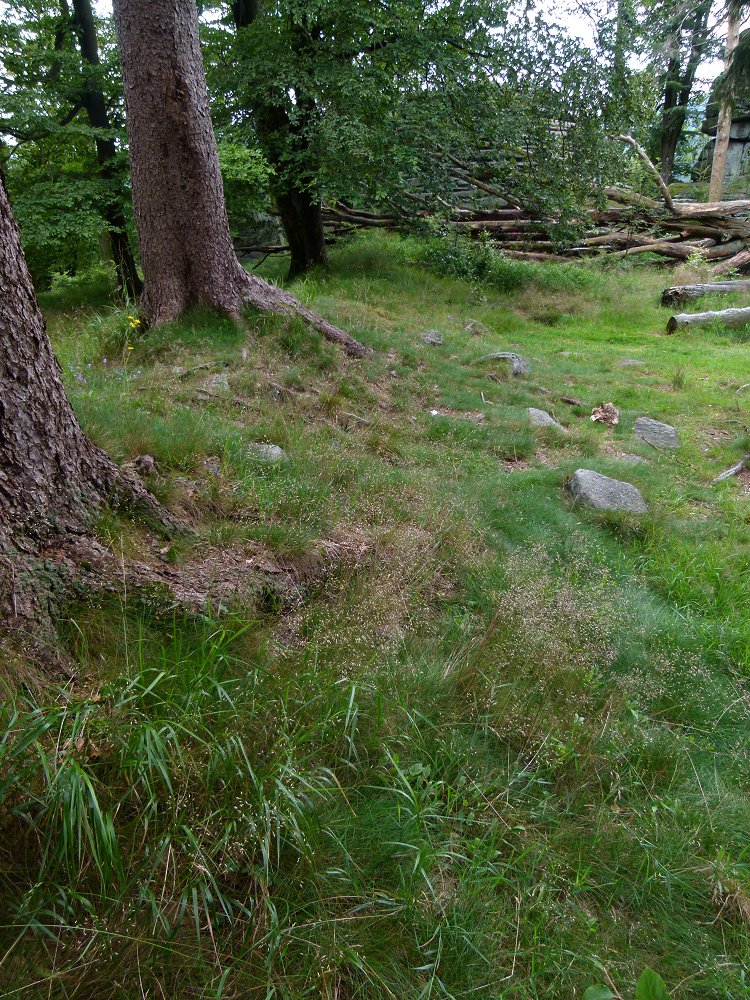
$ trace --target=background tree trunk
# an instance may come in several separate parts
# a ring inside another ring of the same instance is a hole
[[[320,198],[317,193],[314,172],[311,161],[314,157],[305,126],[311,124],[317,112],[313,101],[297,93],[297,108],[304,111],[301,124],[295,126],[283,105],[277,100],[263,101],[256,93],[253,97],[253,108],[256,133],[265,154],[275,171],[270,186],[291,255],[289,277],[294,278],[315,267],[328,265],[328,257]],[[260,12],[258,0],[240,0],[232,5],[233,20],[238,31],[248,27],[254,22]],[[291,156],[295,159],[298,175],[293,181],[288,175],[288,160]],[[299,163],[308,163],[307,176],[300,175]],[[298,45],[305,45],[305,39],[301,37]]]
[[[162,510],[140,481],[127,475],[88,439],[78,423],[64,389],[60,369],[52,350],[22,251],[19,233],[8,202],[4,181],[0,173],[0,614],[5,620],[27,626],[39,619],[40,628],[46,619],[45,589],[40,586],[46,548],[59,536],[86,533],[95,514],[109,497],[147,511],[165,523]]]
[[[721,201],[724,189],[726,166],[732,120],[733,107],[731,99],[725,97],[721,103],[717,125],[717,129],[713,154],[708,201]],[[732,59],[732,54],[739,40],[739,20],[731,15],[728,22],[725,58],[725,67],[729,69]]]
[[[695,9],[690,25],[690,51],[684,71],[681,74],[680,45],[679,33],[673,41],[674,49],[669,59],[664,79],[664,92],[661,121],[659,158],[662,178],[667,183],[671,181],[674,168],[676,151],[684,127],[689,103],[698,69],[709,41],[708,23],[713,0],[705,0]],[[682,31],[681,25],[675,30]]]
[[[262,310],[301,318],[352,355],[363,356],[369,350],[283,290],[245,272],[235,255],[226,212],[216,142],[209,111],[207,90],[199,41],[197,10],[194,0],[114,0],[114,15],[122,65],[131,156],[134,206],[145,285],[142,305],[147,320],[156,325],[179,318],[189,308],[201,305],[238,319],[245,301]]]
[[[121,202],[121,190],[117,190],[115,199],[107,203],[105,211],[120,291],[134,301],[142,292],[142,284],[127,233],[127,225]],[[74,12],[74,25],[83,61],[92,67],[98,67],[100,62],[95,23],[90,0],[72,0]],[[82,101],[91,127],[106,132],[110,131],[110,122],[103,93],[95,75],[89,74],[85,81],[82,96]],[[95,140],[99,167],[102,178],[114,184],[117,178],[116,163],[116,146],[113,139],[97,136]]]

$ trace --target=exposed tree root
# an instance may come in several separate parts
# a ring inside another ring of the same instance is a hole
[[[338,345],[348,354],[355,357],[364,357],[372,354],[373,350],[357,341],[344,331],[328,321],[321,315],[305,306],[287,291],[270,284],[257,276],[243,271],[243,297],[245,302],[262,311],[289,317],[298,316],[323,335],[325,339]]]
[[[209,610],[220,615],[233,606],[254,606],[267,599],[280,608],[296,607],[309,587],[322,581],[335,568],[342,565],[357,566],[370,548],[368,543],[359,536],[321,540],[307,556],[298,560],[279,559],[259,544],[249,543],[229,548],[212,548],[178,566],[155,559],[151,562],[122,557],[88,533],[71,533],[54,538],[36,557],[21,560],[17,552],[11,560],[0,556],[0,592],[5,591],[5,602],[10,611],[5,619],[12,644],[51,677],[74,677],[74,670],[59,649],[54,623],[63,605],[73,596],[86,600],[107,594],[154,603],[162,612],[177,611],[195,615]]]

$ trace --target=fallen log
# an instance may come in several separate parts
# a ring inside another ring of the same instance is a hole
[[[735,200],[737,201],[699,203],[695,202],[675,202],[675,215],[685,218],[710,218],[721,219],[741,213],[750,213],[750,200]]]
[[[662,306],[670,306],[681,305],[688,301],[710,294],[729,294],[735,292],[750,292],[750,279],[733,281],[682,285],[669,287],[663,291],[661,301]]]
[[[658,202],[646,196],[634,191],[626,189],[614,187],[605,187],[604,192],[609,199],[618,203],[644,210],[665,212],[664,206]]]
[[[555,254],[545,253],[539,253],[515,251],[507,249],[503,247],[501,252],[506,256],[515,259],[528,260],[543,263],[551,262],[558,263],[576,263],[576,259],[572,257]]]
[[[716,321],[727,327],[739,327],[750,323],[750,307],[736,308],[717,311],[710,311],[699,313],[690,313],[676,314],[670,317],[667,323],[667,333],[671,334],[677,330],[688,327],[706,325]]]
[[[640,245],[623,250],[614,252],[607,256],[614,258],[622,258],[628,256],[650,252],[659,255],[681,260],[686,260],[698,250],[708,250],[715,245],[713,240],[703,240],[692,243],[671,243],[664,241],[652,240],[642,237],[646,241]]]
[[[741,240],[732,240],[707,250],[702,254],[703,258],[708,261],[722,259],[731,257],[745,249],[745,243]]]
[[[739,253],[715,266],[711,269],[711,273],[715,275],[723,273],[732,270],[741,270],[750,263],[750,249],[743,249]]]

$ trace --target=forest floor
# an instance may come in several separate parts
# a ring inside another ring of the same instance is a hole
[[[372,359],[350,360],[301,326],[250,316],[244,329],[205,316],[145,335],[97,286],[62,285],[42,299],[76,412],[90,435],[121,462],[146,454],[157,460],[148,486],[194,527],[195,536],[171,543],[110,512],[100,518],[98,536],[122,557],[182,570],[235,566],[237,589],[210,611],[186,613],[171,606],[168,589],[84,597],[69,607],[60,628],[78,678],[61,693],[47,689],[7,701],[0,740],[0,913],[0,981],[6,997],[115,998],[574,998],[600,983],[596,996],[632,999],[644,968],[657,970],[674,998],[750,998],[750,473],[711,487],[710,480],[750,451],[749,335],[712,328],[668,337],[658,295],[675,274],[649,265],[600,270],[523,265],[465,281],[437,273],[448,258],[412,240],[376,237],[336,249],[330,273],[294,285],[294,293],[375,349]],[[592,469],[638,485],[651,509],[641,517],[596,513],[574,505],[563,487],[577,468]],[[633,438],[633,421],[642,414],[673,424],[682,436],[679,451],[663,452]],[[481,356],[508,349],[526,357],[532,373],[519,379]],[[529,405],[554,413],[568,433],[530,426]],[[591,408],[609,401],[621,411],[616,428],[590,422]],[[256,444],[277,444],[287,460],[269,461]],[[431,329],[443,337],[439,346],[421,339]]]

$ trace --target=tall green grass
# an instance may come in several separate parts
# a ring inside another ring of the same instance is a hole
[[[594,983],[630,999],[648,967],[657,970],[674,997],[731,1000],[748,996],[749,855],[746,564],[748,533],[743,484],[703,485],[742,454],[743,346],[710,330],[698,341],[660,336],[659,274],[516,265],[480,245],[367,238],[336,249],[332,270],[296,286],[299,295],[379,349],[372,360],[350,363],[297,325],[250,317],[242,328],[200,314],[173,328],[130,341],[127,314],[83,294],[67,303],[56,292],[50,322],[76,409],[85,427],[119,459],[148,451],[159,463],[148,485],[192,522],[197,538],[159,555],[195,573],[208,549],[242,546],[293,573],[298,586],[237,602],[231,615],[170,616],[161,601],[88,599],[71,607],[59,629],[78,683],[32,697],[20,684],[4,694],[0,726],[0,992],[10,997],[51,998],[425,998],[447,1000],[579,997]],[[595,515],[570,505],[563,488],[569,472],[584,464],[638,483],[653,509],[641,520]],[[686,442],[677,456],[657,456],[631,439],[632,422],[641,411],[677,423]],[[158,557],[138,526],[105,511],[97,526],[104,543],[141,559]],[[476,359],[502,349],[519,350],[532,362],[531,378],[510,380]],[[569,433],[548,436],[528,426],[529,405],[555,409]],[[266,467],[247,453],[257,440],[282,444],[290,462]],[[590,424],[590,407],[611,398],[622,412],[612,431]],[[217,369],[228,373],[230,394],[205,396],[205,380]],[[429,327],[443,332],[443,348],[427,347],[418,335]],[[623,467],[616,450],[640,452],[649,464]],[[631,355],[644,359],[638,371],[617,364]],[[579,397],[582,405],[563,409],[562,394]]]

